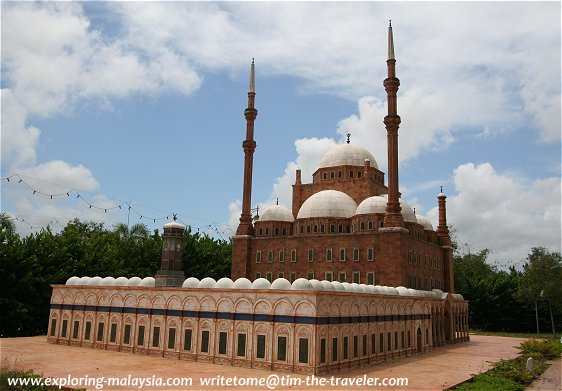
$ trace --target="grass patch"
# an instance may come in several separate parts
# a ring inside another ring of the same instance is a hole
[[[501,360],[493,364],[493,367],[485,373],[475,375],[468,381],[454,388],[450,388],[451,391],[480,391],[497,390],[516,391],[523,390],[543,373],[547,367],[544,361],[558,357],[562,352],[562,343],[555,339],[536,339],[532,338],[520,344],[521,356],[511,360]],[[529,357],[533,358],[534,364],[533,369],[529,372],[526,368],[526,364]]]
[[[556,339],[560,340],[562,334],[557,333],[554,337],[552,333],[539,333],[541,334],[533,333],[511,332],[497,332],[489,331],[471,330],[470,333],[471,334],[477,335],[492,336],[511,337],[520,338],[547,339]]]

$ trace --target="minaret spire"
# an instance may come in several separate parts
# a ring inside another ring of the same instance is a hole
[[[384,119],[387,131],[388,167],[388,199],[384,221],[384,228],[403,228],[404,224],[399,201],[398,168],[398,129],[401,121],[400,117],[397,113],[397,92],[399,88],[400,82],[396,77],[395,66],[396,62],[394,52],[393,32],[391,24],[389,22],[388,33],[388,48],[387,71],[388,77],[384,80],[383,84],[387,94],[388,115]]]
[[[253,168],[253,155],[255,150],[256,144],[254,140],[254,122],[257,116],[257,111],[254,106],[255,100],[255,68],[254,59],[252,59],[250,74],[248,97],[248,106],[244,111],[244,115],[246,119],[246,138],[243,142],[244,158],[244,177],[243,188],[242,211],[240,219],[240,223],[237,230],[236,235],[253,235],[253,229],[251,211],[252,174]]]

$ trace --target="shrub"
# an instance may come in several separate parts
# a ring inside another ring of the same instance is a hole
[[[524,391],[525,388],[526,387],[512,380],[487,374],[487,373],[474,376],[471,381],[465,383],[454,389],[454,391],[488,391],[492,390],[513,391]]]
[[[559,357],[562,352],[562,343],[556,339],[536,339],[532,338],[520,344],[521,353],[525,356],[530,356],[534,353],[538,353],[545,360],[553,359]]]

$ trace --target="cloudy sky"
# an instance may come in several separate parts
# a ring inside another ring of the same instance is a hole
[[[534,245],[561,250],[561,38],[559,2],[435,3],[366,2],[352,3],[253,3],[161,2],[24,3],[2,2],[1,50],[2,210],[15,216],[19,233],[26,234],[48,224],[58,230],[71,218],[100,220],[110,227],[117,222],[144,223],[151,229],[158,228],[175,212],[186,225],[225,238],[235,231],[240,212],[246,96],[251,58],[256,62],[257,117],[252,203],[263,207],[278,200],[289,207],[295,168],[301,168],[307,183],[324,153],[351,133],[351,142],[370,149],[382,170],[386,172],[385,94],[382,84],[386,70],[386,37],[389,18],[393,21],[398,76],[401,81],[397,108],[403,120],[399,132],[400,164],[400,189],[405,200],[436,224],[436,196],[441,185],[448,196],[448,219],[461,243],[468,243],[473,250],[492,249],[492,261],[501,265],[520,262]]]

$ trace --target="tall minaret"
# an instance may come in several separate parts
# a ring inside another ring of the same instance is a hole
[[[384,80],[383,84],[387,94],[388,114],[384,119],[387,131],[388,167],[388,200],[384,220],[384,228],[390,228],[395,227],[400,228],[404,227],[399,200],[398,169],[398,129],[401,121],[400,117],[397,113],[397,93],[400,83],[395,73],[395,61],[393,38],[393,33],[391,23],[389,23],[388,34],[388,54],[387,65],[388,77]]]
[[[443,192],[442,186],[440,192],[438,195],[438,218],[437,235],[441,246],[443,250],[444,274],[444,287],[446,292],[454,293],[455,291],[454,283],[453,256],[453,249],[450,235],[447,224],[446,213],[446,196]]]
[[[244,110],[244,114],[247,123],[246,132],[246,138],[243,142],[244,158],[244,177],[243,188],[242,211],[240,219],[240,223],[235,235],[251,235],[253,231],[251,212],[252,170],[253,172],[253,156],[256,146],[254,139],[254,122],[257,116],[257,111],[254,107],[255,95],[255,68],[254,61],[252,58],[248,96],[248,107]]]

